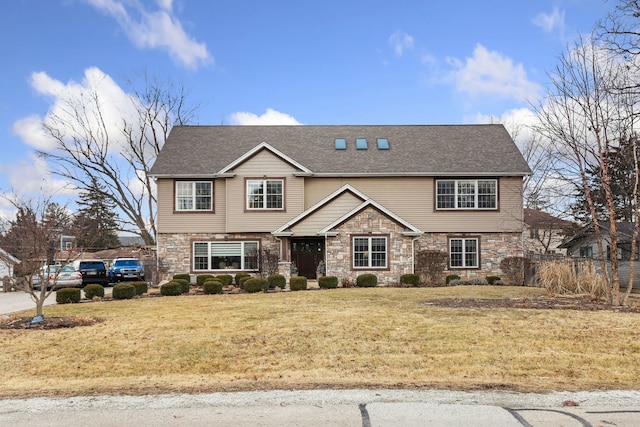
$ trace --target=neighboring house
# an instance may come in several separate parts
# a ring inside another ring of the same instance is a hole
[[[1,248],[0,249],[0,282],[5,277],[13,277],[15,265],[20,263],[20,260],[19,260]]]
[[[559,247],[567,250],[567,255],[575,257],[598,258],[599,254],[594,224],[591,223],[579,229],[576,233],[565,240]],[[629,261],[631,253],[631,246],[633,239],[633,234],[634,224],[627,222],[616,222],[618,242],[618,259],[624,261]],[[603,239],[603,250],[607,251],[607,259],[610,258],[610,224],[607,220],[599,222],[601,232]],[[637,249],[635,259],[639,259]],[[638,248],[640,251],[640,240]]]
[[[375,273],[382,284],[396,283],[402,274],[414,272],[414,253],[424,249],[442,250],[450,255],[449,271],[469,277],[499,274],[499,264],[504,257],[522,255],[523,215],[522,199],[523,177],[531,171],[503,125],[418,125],[414,126],[175,126],[171,132],[150,172],[157,184],[157,255],[162,268],[172,273],[258,272],[258,254],[266,250],[280,255],[280,273],[288,277],[294,265],[300,276],[315,279],[318,264],[324,260],[327,275],[354,278],[361,273]]]
[[[525,226],[524,235],[524,242],[525,252],[529,254],[551,254],[566,255],[566,249],[558,246],[563,243],[564,239],[575,230],[576,226],[573,222],[561,219],[541,210],[524,208],[524,222]]]

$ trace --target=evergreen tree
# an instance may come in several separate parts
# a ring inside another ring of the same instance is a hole
[[[105,249],[115,248],[120,246],[117,234],[117,216],[114,209],[114,205],[104,196],[103,187],[100,183],[94,180],[89,188],[80,194],[80,200],[77,202],[80,207],[75,218],[75,224],[76,246],[84,250],[93,252]]]
[[[621,138],[619,145],[613,147],[605,156],[604,160],[609,170],[616,216],[613,221],[633,222],[633,194],[635,179],[635,170],[633,150],[634,142],[631,138]],[[606,205],[606,196],[603,190],[600,167],[586,169],[592,195],[599,220],[608,221],[608,209]],[[580,189],[576,195],[576,200],[572,207],[573,215],[576,220],[584,223],[589,222],[590,214],[584,192]]]

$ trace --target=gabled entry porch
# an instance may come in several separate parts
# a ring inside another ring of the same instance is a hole
[[[298,276],[303,276],[309,279],[317,279],[317,268],[321,261],[324,262],[325,255],[324,238],[318,237],[302,237],[298,238],[291,238],[290,244],[291,250],[291,259],[292,265],[295,265],[298,271]]]

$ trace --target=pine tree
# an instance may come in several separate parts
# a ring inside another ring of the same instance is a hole
[[[114,205],[104,196],[103,187],[99,182],[93,181],[88,190],[80,194],[80,200],[77,202],[80,207],[75,218],[75,224],[76,246],[90,252],[119,247],[120,245],[117,234],[117,216],[114,209]]]

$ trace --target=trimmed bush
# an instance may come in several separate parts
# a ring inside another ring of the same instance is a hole
[[[209,279],[203,283],[203,293],[206,294],[222,294],[223,286],[221,282],[219,280],[215,279]]]
[[[499,284],[495,282],[500,282],[501,285],[502,283],[501,278],[498,276],[487,276],[486,279],[489,285]]]
[[[221,274],[214,277],[219,280],[225,286],[231,285],[233,282],[233,276],[228,274]]]
[[[247,277],[251,277],[251,275],[247,273],[237,273],[235,276],[234,280],[235,286],[236,284],[239,288],[241,283],[240,282],[242,278]]]
[[[338,278],[335,276],[323,276],[319,278],[318,279],[318,284],[321,289],[334,289],[338,287]]]
[[[293,276],[290,280],[290,289],[293,291],[306,290],[307,288],[307,278],[304,276]]]
[[[451,286],[475,286],[488,285],[488,283],[486,279],[482,278],[475,278],[471,279],[456,279],[452,280],[449,284]]]
[[[182,294],[182,285],[180,282],[174,281],[170,281],[166,283],[165,283],[160,286],[160,291],[161,295],[166,296],[177,296]]]
[[[135,296],[136,288],[132,285],[128,283],[121,283],[114,286],[112,291],[112,295],[113,299],[131,299]]]
[[[420,284],[420,276],[416,274],[402,274],[400,278],[400,283],[404,285],[417,286]]]
[[[356,286],[359,287],[376,287],[377,285],[377,276],[373,274],[368,273],[366,274],[362,274],[356,277]]]
[[[135,295],[141,295],[147,292],[148,290],[148,283],[144,281],[136,281],[134,282],[129,282],[130,285],[134,286],[135,290]]]
[[[81,289],[77,288],[63,288],[56,291],[56,302],[59,304],[76,303],[80,302],[81,298]]]
[[[255,293],[263,291],[269,288],[269,284],[266,279],[256,278],[250,278],[244,282],[244,290],[249,293]]]
[[[249,280],[253,278],[251,275],[249,275],[242,277],[239,281],[239,287],[240,289],[244,289],[244,286],[247,280]]]
[[[186,280],[190,283],[191,282],[191,278],[190,274],[174,274],[172,278],[173,279],[177,279]]]
[[[198,286],[203,286],[204,282],[215,277],[211,274],[202,274],[197,276],[196,277],[196,282]]]
[[[103,298],[105,294],[104,288],[102,285],[96,284],[89,284],[84,287],[84,290],[85,298],[90,300],[96,297]]]
[[[187,280],[181,279],[174,279],[170,282],[175,282],[180,284],[181,288],[181,292],[182,294],[186,294],[189,293],[190,289],[190,284]]]
[[[445,282],[448,286],[449,285],[451,281],[456,280],[460,280],[460,276],[456,274],[450,274],[446,276]]]
[[[267,277],[268,285],[269,289],[273,289],[277,287],[284,289],[286,286],[286,278],[282,275],[278,274],[274,274]]]

